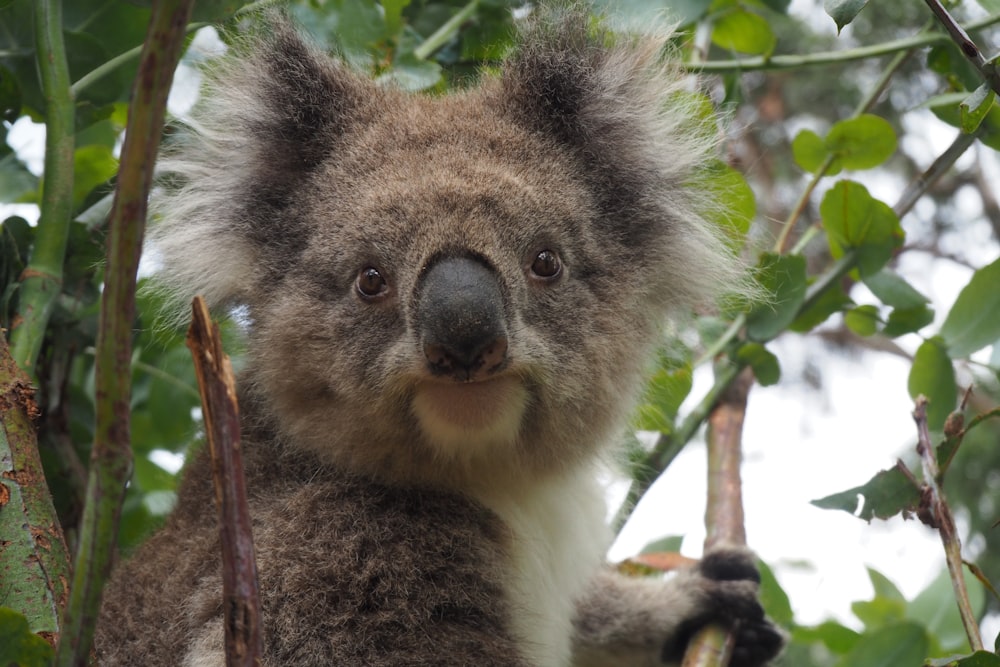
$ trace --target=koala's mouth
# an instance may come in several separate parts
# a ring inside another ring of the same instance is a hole
[[[457,447],[464,448],[478,444],[512,443],[517,437],[528,401],[528,393],[521,379],[513,374],[504,374],[480,381],[464,382],[424,380],[417,385],[412,404],[413,410],[427,439],[437,446],[446,448]]]

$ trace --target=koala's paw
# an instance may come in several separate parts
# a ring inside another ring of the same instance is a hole
[[[760,578],[753,553],[746,549],[726,547],[714,550],[706,554],[696,567],[682,575],[685,580],[680,584],[689,589],[699,601],[699,613],[687,620],[676,641],[664,647],[663,659],[667,661],[676,660],[682,656],[688,641],[699,628],[711,622],[718,622],[736,628],[736,643],[730,665],[734,667],[760,667],[779,654],[785,642],[785,636],[781,629],[767,619],[758,597]]]

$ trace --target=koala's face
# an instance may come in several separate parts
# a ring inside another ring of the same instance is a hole
[[[163,219],[152,234],[164,257],[164,281],[177,295],[205,294],[211,304],[243,304],[250,314],[248,370],[244,380],[257,411],[266,412],[284,441],[352,470],[417,483],[545,473],[587,456],[617,434],[641,384],[639,373],[655,341],[657,326],[672,307],[709,299],[720,282],[739,283],[739,272],[711,226],[699,216],[699,189],[690,187],[711,145],[677,100],[678,79],[658,60],[662,42],[626,39],[618,48],[583,20],[528,30],[501,75],[468,92],[435,98],[385,90],[310,49],[287,27],[217,70],[193,131],[181,133],[160,169],[174,173],[181,187],[162,194],[153,207]]]
[[[254,307],[253,362],[296,438],[306,439],[316,451],[351,449],[354,457],[382,466],[393,460],[427,459],[438,466],[506,465],[518,458],[527,466],[584,454],[595,435],[602,436],[629,396],[636,348],[647,348],[649,316],[631,311],[641,270],[612,240],[599,240],[598,211],[588,186],[574,173],[571,158],[541,138],[461,100],[423,100],[386,113],[356,137],[348,137],[339,152],[311,180],[301,203],[288,211],[308,231],[300,259],[263,303]]]

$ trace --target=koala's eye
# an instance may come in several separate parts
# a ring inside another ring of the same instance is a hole
[[[538,252],[533,261],[530,268],[533,276],[544,279],[554,279],[561,273],[562,265],[558,255],[556,252],[547,249]]]
[[[376,298],[383,295],[388,289],[386,281],[378,269],[370,266],[361,270],[358,275],[356,281],[356,288],[358,292],[363,298],[368,299]]]

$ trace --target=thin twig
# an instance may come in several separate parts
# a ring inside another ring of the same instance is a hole
[[[950,508],[944,495],[934,449],[931,444],[926,412],[927,398],[921,395],[917,397],[913,414],[918,429],[918,440],[917,451],[921,458],[924,477],[924,491],[918,516],[926,523],[938,531],[944,547],[946,561],[960,615],[971,647],[975,651],[983,650],[983,644],[975,614],[972,609],[964,579],[963,561],[961,554],[961,544]]]
[[[147,36],[133,91],[113,207],[108,226],[107,267],[97,339],[95,386],[97,410],[94,445],[92,450],[87,494],[69,602],[63,614],[62,632],[55,663],[56,667],[82,667],[88,663],[103,585],[110,571],[124,494],[131,467],[129,428],[132,327],[135,315],[135,286],[154,162],[163,126],[167,96],[183,46],[184,31],[194,0],[158,0],[153,2]]]
[[[928,33],[867,47],[802,55],[775,55],[733,60],[707,61],[685,63],[684,67],[690,71],[720,73],[771,70],[795,69],[812,66],[838,64],[861,60],[943,43],[950,40],[948,35],[937,33]],[[963,28],[967,31],[978,30],[1000,22],[1000,14],[994,14],[968,24]]]
[[[963,54],[978,71],[995,93],[1000,94],[1000,76],[995,65],[986,60],[978,46],[969,36],[966,30],[959,25],[939,0],[924,0],[932,12],[945,29],[952,40]]]
[[[201,392],[203,412],[211,460],[219,523],[222,558],[226,667],[254,667],[260,665],[262,649],[258,584],[250,514],[248,505],[240,444],[240,428],[235,379],[229,358],[223,351],[218,327],[212,320],[203,297],[196,297],[193,303],[193,316],[186,342],[191,351]]]
[[[707,441],[708,455],[708,496],[706,510],[706,524],[707,534],[704,546],[706,552],[720,546],[746,546],[740,470],[742,456],[741,443],[748,396],[753,380],[752,372],[745,368],[732,382],[709,416]],[[682,667],[724,667],[729,664],[736,637],[735,629],[710,624],[694,635],[686,651]]]

